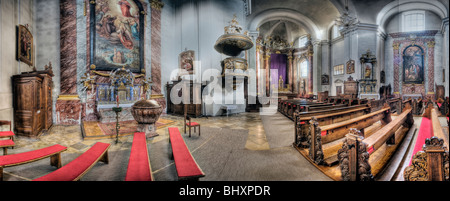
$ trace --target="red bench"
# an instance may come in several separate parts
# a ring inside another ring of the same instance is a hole
[[[61,160],[60,153],[67,150],[67,149],[68,148],[58,144],[48,147],[37,150],[21,153],[9,155],[0,156],[0,181],[4,180],[3,179],[3,169],[6,167],[10,167],[23,164],[32,162],[43,159],[44,158],[51,157],[51,165],[56,167],[59,168],[61,167]]]
[[[134,134],[132,146],[128,165],[126,174],[125,181],[152,181],[153,175],[152,177],[152,172],[148,153],[146,137],[144,132],[138,132]]]
[[[0,138],[11,138],[9,139],[13,140],[13,137],[16,135],[11,131],[0,131]]]
[[[14,138],[15,134],[11,131],[11,121],[0,121],[0,126],[7,125],[9,125],[9,131],[0,131],[0,139],[3,138],[9,138],[9,140],[0,140],[0,148],[3,148],[3,155],[7,155],[7,148],[12,147],[10,148],[14,148],[15,144],[14,142]]]
[[[3,155],[7,155],[7,148],[12,147],[16,146],[15,145],[14,141],[10,139],[8,140],[0,140],[0,148],[3,148]]]
[[[169,135],[169,141],[171,145],[172,149],[172,156],[174,160],[179,180],[199,180],[200,177],[204,177],[205,175],[196,162],[192,156],[181,135],[177,127],[168,127]]]
[[[82,176],[88,172],[99,160],[107,164],[108,164],[108,156],[107,152],[110,146],[111,145],[107,143],[98,142],[88,150],[81,155],[64,166],[46,175],[33,180],[34,181],[76,181],[80,180]]]
[[[12,132],[11,121],[0,120],[0,126],[7,125],[9,125],[9,131],[0,131],[0,138],[10,138],[12,141],[15,134]]]

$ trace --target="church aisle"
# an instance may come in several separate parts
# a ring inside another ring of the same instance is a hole
[[[288,143],[278,143],[292,141],[291,129],[280,129],[285,125],[290,124],[288,119],[283,119],[276,115],[259,117],[259,113],[244,113],[227,117],[199,118],[194,119],[202,125],[202,136],[194,134],[190,139],[188,135],[182,134],[185,141],[195,159],[206,174],[201,180],[206,181],[282,181],[286,180],[293,181],[307,181],[330,180],[301,156]],[[111,143],[109,154],[109,164],[98,163],[83,177],[81,181],[123,181],[125,177],[133,136],[119,137],[119,143],[115,144],[115,139],[83,140],[80,126],[62,126],[54,125],[47,134],[42,135],[39,139],[32,139],[20,136],[16,138],[17,146],[13,149],[8,150],[9,154],[19,153],[37,149],[56,144],[60,144],[69,148],[61,156],[63,165],[70,162],[97,142]],[[177,181],[175,167],[173,161],[169,159],[170,147],[168,143],[168,136],[167,127],[157,129],[159,136],[148,139],[149,154],[155,181]],[[5,168],[4,181],[28,181],[54,171],[54,167],[48,165],[48,160],[43,159],[32,163],[14,167]],[[183,120],[181,116],[163,115],[167,119],[177,122],[171,126],[178,127],[182,133]],[[267,121],[274,121],[270,124],[262,125]],[[268,141],[265,136],[270,136]]]

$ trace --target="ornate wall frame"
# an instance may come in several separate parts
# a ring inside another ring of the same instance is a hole
[[[28,25],[26,26],[22,25],[18,25],[17,30],[17,60],[21,61],[31,66],[33,66],[34,49],[33,36],[27,27]]]

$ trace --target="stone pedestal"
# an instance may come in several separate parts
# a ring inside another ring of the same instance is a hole
[[[142,100],[137,102],[132,106],[131,111],[132,114],[135,120],[139,123],[138,128],[137,127],[138,132],[145,132],[147,138],[158,136],[156,132],[156,126],[155,124],[159,118],[162,112],[162,108],[158,103],[157,101],[153,100]]]
[[[145,133],[147,138],[150,138],[155,137],[160,135],[156,133],[156,125],[154,124],[143,124],[139,123],[137,128],[137,132],[143,132]]]
[[[78,95],[61,95],[57,100],[55,107],[56,113],[56,124],[65,125],[77,125],[81,123],[81,114],[82,108],[81,101],[78,97]]]

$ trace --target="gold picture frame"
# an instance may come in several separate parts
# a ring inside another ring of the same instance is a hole
[[[33,36],[27,27],[23,25],[19,25],[17,29],[17,59],[29,65],[29,66],[33,66],[34,58],[33,60],[34,50]]]

